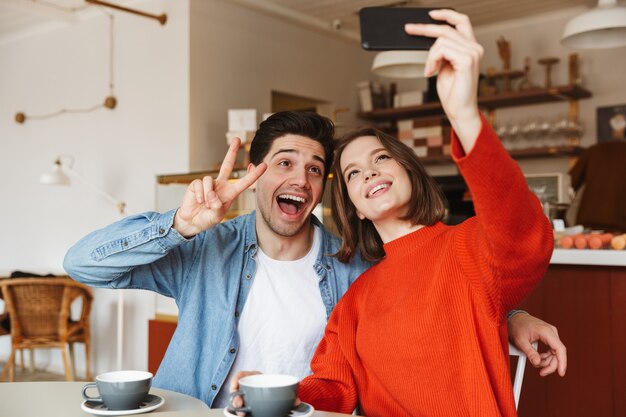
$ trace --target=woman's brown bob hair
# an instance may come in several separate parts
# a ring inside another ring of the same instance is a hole
[[[360,220],[356,213],[356,209],[349,197],[345,181],[342,174],[341,165],[341,156],[348,144],[361,137],[368,136],[376,137],[394,160],[404,167],[409,177],[412,186],[411,199],[412,204],[403,220],[410,220],[413,225],[431,226],[444,218],[446,205],[444,195],[436,182],[426,171],[413,150],[397,139],[372,127],[365,127],[347,134],[340,139],[336,146],[333,169],[332,194],[332,215],[339,233],[342,238],[342,245],[335,256],[342,262],[349,262],[355,254],[356,249],[360,250],[362,257],[368,261],[376,262],[384,258],[385,254],[382,241],[372,222],[368,219]]]

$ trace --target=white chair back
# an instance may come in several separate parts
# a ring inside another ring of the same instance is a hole
[[[516,369],[513,383],[513,387],[516,410],[517,410],[521,391],[524,374],[525,367],[527,359],[525,354],[509,342],[509,352],[510,356],[516,356],[518,357]],[[537,344],[535,341],[532,345],[535,350],[537,349]]]

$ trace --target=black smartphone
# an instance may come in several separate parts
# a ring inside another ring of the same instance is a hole
[[[406,23],[448,24],[445,22],[434,20],[427,13],[435,8],[412,8],[390,7],[364,7],[359,12],[360,21],[361,43],[363,48],[367,50],[429,50],[436,38],[408,35],[404,29]]]

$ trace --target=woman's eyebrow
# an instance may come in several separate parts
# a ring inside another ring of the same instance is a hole
[[[386,151],[386,148],[383,147],[372,150],[369,154],[370,156],[374,155],[379,152],[384,151]],[[356,164],[354,163],[349,163],[344,169],[342,172],[342,173],[345,177],[345,172],[354,165]]]

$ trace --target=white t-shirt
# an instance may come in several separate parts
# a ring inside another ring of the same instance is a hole
[[[257,255],[257,267],[256,274],[238,323],[239,342],[239,350],[232,368],[224,384],[215,399],[212,407],[219,408],[228,407],[229,386],[231,378],[236,372],[257,370],[266,373],[288,374],[301,379],[310,374],[310,362],[317,346],[322,337],[326,323],[326,314],[319,288],[319,277],[315,272],[313,266],[321,248],[321,231],[315,226],[313,243],[309,253],[300,259],[292,261],[282,261],[271,259],[259,248]]]

